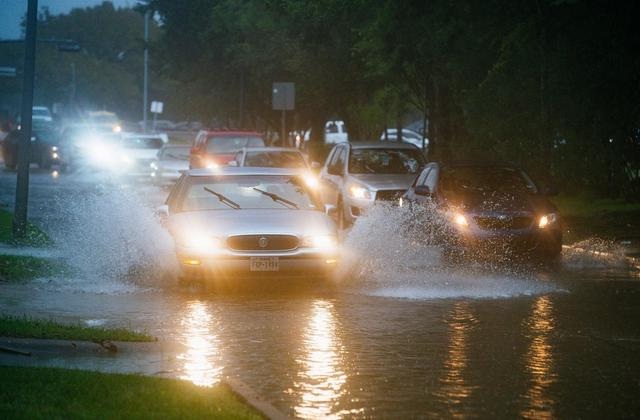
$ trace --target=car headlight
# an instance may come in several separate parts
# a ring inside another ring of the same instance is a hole
[[[316,189],[319,185],[319,182],[317,177],[312,174],[303,174],[303,179],[306,185],[312,189]]]
[[[200,251],[210,251],[215,250],[221,248],[222,244],[222,239],[195,232],[188,232],[182,235],[182,243],[185,247],[190,248],[196,249]]]
[[[157,170],[158,168],[157,164],[155,163],[157,162],[151,162],[149,166],[154,170]]]
[[[539,218],[538,223],[538,227],[542,229],[554,224],[557,222],[557,214],[555,213],[550,213],[543,215]]]
[[[468,226],[468,222],[466,217],[461,213],[453,213],[452,218],[453,223],[457,226],[461,228],[467,227]]]
[[[373,194],[370,190],[362,186],[358,185],[351,185],[348,189],[348,194],[351,198],[360,199],[364,199],[368,200],[372,199]]]
[[[324,251],[330,251],[334,250],[337,246],[337,241],[336,237],[328,235],[318,235],[316,236],[309,236],[304,238],[302,242],[302,247],[309,247],[316,248],[320,249]]]
[[[120,133],[122,131],[122,127],[119,125],[115,125],[112,127],[112,131],[115,133]]]
[[[51,149],[52,152],[56,152],[58,151],[58,147],[56,146],[52,146]]]

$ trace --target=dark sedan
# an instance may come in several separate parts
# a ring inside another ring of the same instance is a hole
[[[404,196],[402,200],[414,203],[431,204],[443,218],[444,231],[447,235],[443,240],[445,247],[445,256],[457,258],[466,254],[507,256],[518,255],[549,261],[558,260],[562,247],[562,233],[558,211],[548,198],[552,189],[540,189],[522,169],[510,165],[469,163],[449,164],[434,162],[427,165]]]
[[[54,128],[34,126],[32,133],[30,152],[30,163],[36,163],[40,168],[49,169],[54,164],[60,163],[60,137],[58,132]],[[18,157],[17,158],[20,135],[20,130],[12,130],[5,139],[2,146],[5,166],[7,169],[14,170],[16,169]]]

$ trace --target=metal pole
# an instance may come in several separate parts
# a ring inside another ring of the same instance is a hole
[[[281,129],[282,133],[281,147],[288,147],[289,145],[285,135],[286,127],[286,111],[283,107],[282,112],[282,119],[281,123],[282,127]]]
[[[18,150],[18,166],[16,188],[16,196],[13,223],[13,232],[14,238],[25,238],[27,231],[27,217],[29,182],[30,148],[32,129],[32,118],[34,83],[37,16],[37,0],[29,0],[27,11],[24,67],[23,74],[23,91],[21,109],[21,133]]]
[[[148,97],[148,23],[150,11],[146,10],[144,17],[144,70],[143,93],[143,131],[146,132],[147,130],[147,119]]]

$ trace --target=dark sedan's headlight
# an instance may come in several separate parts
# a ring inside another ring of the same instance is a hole
[[[557,223],[558,218],[556,213],[547,213],[549,214],[542,215],[538,220],[538,227],[542,229],[546,228]]]

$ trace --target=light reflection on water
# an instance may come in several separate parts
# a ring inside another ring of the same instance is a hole
[[[555,327],[554,308],[550,296],[540,296],[533,303],[531,316],[525,322],[525,329],[531,339],[525,362],[525,369],[529,376],[529,387],[524,397],[526,406],[521,413],[522,418],[553,418],[555,402],[549,392],[549,387],[556,382],[557,377],[554,364],[554,350],[550,342],[550,336]]]
[[[183,363],[182,368],[184,373],[179,377],[201,386],[212,386],[220,381],[222,369],[220,362],[219,341],[215,328],[217,323],[207,306],[199,300],[187,303],[185,310],[180,316],[184,343],[187,351],[178,355],[177,359]]]
[[[451,417],[458,418],[466,416],[470,413],[463,413],[461,409],[476,387],[470,383],[466,374],[469,361],[469,334],[477,322],[468,301],[455,302],[447,323],[450,329],[449,344],[446,358],[443,365],[444,373],[440,380],[441,388],[437,394],[442,400],[447,402],[450,408],[449,413]]]
[[[304,354],[298,361],[300,368],[295,386],[296,390],[300,395],[300,399],[295,409],[296,416],[304,418],[337,418],[342,417],[342,413],[336,413],[335,406],[340,398],[345,392],[344,386],[347,377],[343,369],[343,348],[337,331],[337,322],[333,303],[325,300],[318,300],[313,302],[311,315],[304,334],[303,343]]]

